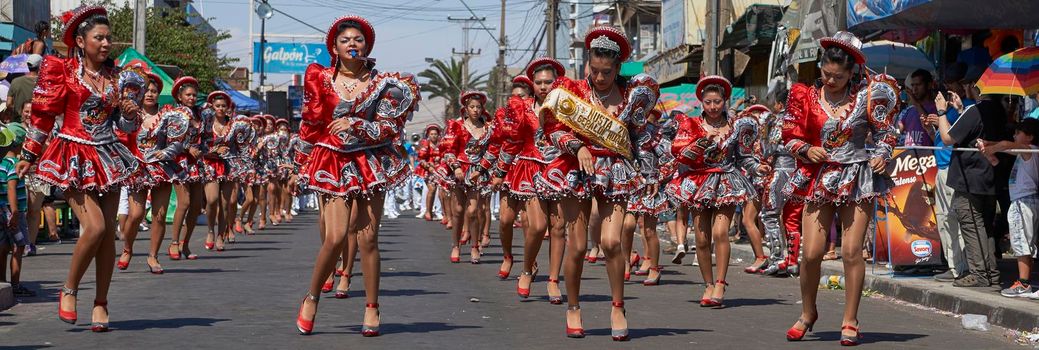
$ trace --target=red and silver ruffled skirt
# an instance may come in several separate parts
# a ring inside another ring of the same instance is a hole
[[[435,176],[437,185],[449,191],[457,189],[462,189],[466,191],[474,191],[478,192],[483,196],[489,196],[494,190],[490,184],[490,177],[486,174],[481,174],[474,183],[471,179],[472,172],[478,171],[478,167],[472,166],[470,163],[460,162],[460,168],[464,174],[464,182],[459,183],[453,173],[448,166],[444,165],[437,168]]]
[[[616,201],[627,202],[629,198],[641,192],[644,186],[634,162],[621,157],[610,157],[596,156],[594,166],[595,170],[591,177],[582,173],[576,156],[564,153],[546,165],[542,173],[535,175],[535,186],[543,197],[552,199],[565,197],[586,198],[593,196],[600,196],[609,201]]]
[[[874,173],[866,161],[848,164],[832,163],[803,165],[792,174],[788,183],[783,187],[783,193],[790,196],[790,200],[801,202],[815,202],[841,204],[871,200],[877,197],[886,195],[894,185],[893,181],[888,176]]]
[[[539,195],[535,185],[535,176],[543,172],[546,165],[540,162],[534,160],[518,157],[503,180],[503,191],[505,191],[510,195],[519,199],[529,199]]]
[[[737,205],[757,197],[756,190],[753,185],[739,170],[727,172],[716,172],[686,171],[680,174],[674,179],[667,183],[665,190],[668,196],[674,200],[675,204],[695,209],[715,208],[732,205]]]
[[[149,163],[142,161],[139,170],[126,181],[126,186],[130,192],[148,191],[161,184],[170,184],[185,176],[183,169],[175,162],[167,161],[161,161]]]
[[[203,164],[203,176],[206,182],[227,181],[229,172],[227,161],[223,159],[203,158],[202,162]]]
[[[351,198],[359,196],[370,196],[374,194],[396,186],[409,177],[411,172],[402,155],[394,147],[382,147],[347,153],[336,151],[325,147],[319,146],[314,148],[307,163],[301,171],[299,181],[302,187],[316,192],[338,197]]]
[[[193,157],[186,152],[184,152],[175,158],[178,164],[184,171],[184,176],[174,181],[174,182],[179,184],[184,183],[198,183],[206,181],[205,174],[205,166],[203,162]]]
[[[140,164],[138,159],[134,157],[127,147],[121,143],[115,142],[99,145],[88,145],[61,138],[52,138],[49,145],[38,160],[36,174],[38,180],[65,190],[69,189],[106,192],[113,188],[124,185],[125,181],[136,172]]]

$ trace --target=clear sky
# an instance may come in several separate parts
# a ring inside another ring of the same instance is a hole
[[[267,24],[267,33],[323,35],[334,19],[347,14],[360,15],[372,22],[376,31],[376,42],[372,57],[376,58],[380,69],[388,71],[405,71],[416,73],[428,67],[425,58],[449,59],[453,47],[461,51],[463,45],[462,23],[449,22],[446,17],[466,18],[472,15],[466,8],[465,3],[480,17],[486,17],[486,25],[496,38],[499,34],[500,0],[446,0],[269,0],[271,6],[322,30],[318,31],[277,12]],[[196,0],[195,4],[200,7],[205,17],[211,18],[211,25],[219,30],[228,30],[233,37],[221,43],[218,48],[222,54],[242,59],[237,65],[251,67],[249,56],[252,46],[248,38],[249,16],[254,16],[254,33],[260,33],[260,22],[246,0]],[[544,22],[545,1],[535,0],[508,0],[506,8],[506,36],[510,42],[509,48],[525,50],[529,48]],[[483,73],[495,65],[498,45],[491,36],[477,24],[478,29],[470,30],[469,42],[473,49],[482,49],[482,55],[471,60],[471,68]],[[506,57],[506,62],[519,66],[525,65],[532,53],[528,51],[512,51]],[[269,74],[267,80],[276,85],[290,80],[292,76]],[[268,38],[269,42],[294,41],[286,38]],[[321,42],[321,39],[295,39],[295,41]]]

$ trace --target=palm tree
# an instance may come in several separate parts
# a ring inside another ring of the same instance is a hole
[[[430,93],[430,97],[444,97],[448,102],[445,107],[444,114],[445,125],[447,119],[452,118],[459,115],[459,108],[457,101],[463,89],[473,89],[486,90],[488,73],[478,73],[471,70],[464,81],[468,82],[466,87],[462,88],[463,64],[452,57],[448,63],[438,59],[432,61],[429,68],[419,73],[418,76],[429,80],[421,86],[423,90]]]

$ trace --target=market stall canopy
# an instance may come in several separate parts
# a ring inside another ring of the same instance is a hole
[[[898,79],[903,79],[907,77],[914,71],[918,69],[923,69],[935,74],[935,68],[933,64],[924,53],[914,46],[905,44],[888,41],[876,41],[863,44],[862,49],[866,56],[866,65],[871,69],[879,73],[886,73]]]
[[[173,80],[166,72],[148,58],[132,48],[127,48],[116,60],[116,64],[121,67],[133,61],[140,61],[146,64],[149,70],[159,76],[162,81],[163,89],[160,93],[158,103],[161,105],[173,104],[174,102],[171,92]]]
[[[748,7],[738,19],[726,28],[720,49],[747,49],[762,44],[769,44],[775,39],[777,32],[777,27],[783,18],[783,6],[755,4]],[[770,47],[765,46],[765,51]]]
[[[681,84],[676,86],[661,88],[657,107],[666,113],[673,111],[678,111],[691,116],[699,116],[702,112],[702,103],[696,98],[696,84]],[[730,103],[746,96],[746,90],[740,87],[734,87],[732,93]]]
[[[260,102],[245,95],[236,90],[225,81],[217,78],[214,83],[216,88],[225,92],[230,96],[238,111],[243,111],[257,113],[261,111],[261,104]]]
[[[847,5],[847,23],[849,30],[860,34],[872,31],[911,28],[946,29],[1028,29],[1037,27],[1036,13],[1039,13],[1039,0],[992,0],[988,1],[970,0],[890,0],[883,1],[867,0],[848,0]]]

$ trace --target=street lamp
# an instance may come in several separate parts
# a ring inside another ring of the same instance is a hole
[[[262,92],[263,97],[263,111],[268,113],[267,93],[264,89],[265,75],[265,59],[264,55],[265,49],[265,21],[272,18],[274,12],[272,7],[268,4],[267,0],[261,0],[260,4],[256,6],[255,13],[261,18],[261,27],[260,58],[260,82],[259,86]]]

